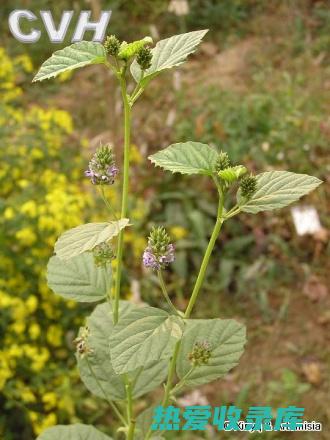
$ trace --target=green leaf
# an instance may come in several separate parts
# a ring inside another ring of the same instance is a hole
[[[118,54],[118,58],[125,60],[129,59],[137,54],[139,50],[147,44],[152,44],[153,41],[151,37],[145,37],[141,40],[135,41],[131,43],[124,42],[122,43]]]
[[[182,319],[176,316],[170,315],[164,311],[153,307],[145,306],[147,307],[136,307],[130,311],[127,315],[120,315],[119,321],[116,325],[110,339],[110,349],[113,367],[116,372],[122,374],[134,370],[135,368],[148,366],[152,362],[159,361],[171,357],[175,343],[182,337],[183,323]]]
[[[152,64],[150,68],[144,72],[143,80],[140,82],[144,86],[154,77],[164,70],[180,65],[185,61],[189,54],[193,53],[208,30],[200,30],[187,33],[176,35],[158,42],[152,50],[153,57],[152,58]],[[131,66],[131,73],[137,83],[140,80],[142,71],[136,61],[134,61]]]
[[[208,320],[204,319],[195,319],[187,321],[181,345],[177,363],[177,374],[181,380],[191,369],[191,363],[189,359],[189,355],[192,351],[195,343],[198,342],[207,341],[211,346],[211,355],[208,364],[195,367],[192,373],[186,381],[186,386],[196,386],[210,382],[223,376],[238,363],[243,351],[246,340],[246,333],[245,326],[234,320],[228,319],[212,319]]]
[[[80,424],[76,424],[72,425],[59,425],[51,427],[45,430],[42,434],[37,437],[37,440],[112,440],[112,438],[102,433],[92,426]]]
[[[106,59],[106,51],[101,43],[85,41],[80,41],[82,42],[75,43],[53,53],[53,55],[43,63],[39,71],[33,80],[33,82],[40,81],[54,77],[65,71],[76,69],[88,65],[105,63]]]
[[[109,340],[112,336],[114,328],[112,318],[112,311],[109,303],[104,303],[97,306],[86,322],[91,333],[88,339],[88,347],[93,350],[92,354],[84,357],[77,356],[78,366],[81,378],[88,390],[93,394],[105,400],[105,394],[108,399],[117,400],[122,400],[126,398],[125,385],[121,376],[115,373],[112,366],[109,345]],[[134,384],[132,397],[137,398],[159,386],[165,380],[167,373],[167,360],[157,362],[153,362],[141,372],[139,368],[127,374]],[[128,302],[120,301],[120,316],[124,317],[132,311],[135,306]]]
[[[198,174],[211,175],[214,171],[216,162],[218,155],[216,151],[206,144],[195,142],[188,142],[184,143],[176,143],[148,157],[152,163],[166,170],[172,171],[173,173],[178,172],[184,174]]]
[[[268,171],[257,176],[257,189],[250,200],[247,200],[242,197],[239,190],[237,196],[238,203],[242,211],[255,214],[259,212],[281,208],[286,206],[315,189],[323,182],[315,177],[303,174],[297,174],[292,172],[282,171]]]
[[[93,249],[97,245],[107,241],[118,235],[120,231],[128,225],[129,221],[128,219],[121,219],[118,221],[114,221],[106,223],[88,223],[69,230],[60,236],[55,245],[55,252],[58,258],[66,260],[82,253]]]
[[[218,172],[219,177],[226,181],[227,182],[231,183],[237,180],[243,175],[247,172],[247,170],[244,166],[240,165],[233,167],[229,167],[225,169]]]
[[[87,252],[67,260],[62,260],[54,255],[49,261],[47,269],[47,279],[49,287],[57,294],[65,298],[81,302],[92,302],[102,300],[106,295],[108,290],[111,277],[111,267],[109,264],[106,268],[95,266],[94,259],[92,252]]]
[[[136,429],[135,434],[136,440],[144,440],[146,437],[149,431],[153,421],[153,417],[156,406],[157,405],[152,405],[139,414],[136,420]],[[153,431],[153,433],[150,439],[151,440],[165,440],[165,438],[161,436],[161,435],[160,431]]]

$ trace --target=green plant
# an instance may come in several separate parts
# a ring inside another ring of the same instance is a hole
[[[78,369],[83,382],[90,391],[108,402],[120,424],[118,431],[124,433],[128,440],[156,438],[150,427],[153,407],[136,416],[134,401],[164,382],[163,406],[168,406],[183,388],[201,385],[220,378],[239,362],[245,343],[245,327],[233,319],[192,319],[191,315],[202,289],[211,255],[223,224],[241,212],[254,214],[284,207],[316,188],[322,182],[315,177],[283,171],[270,171],[254,176],[243,165],[233,163],[227,153],[217,151],[209,145],[190,141],[171,145],[149,157],[153,164],[173,173],[206,177],[216,190],[218,201],[213,228],[185,311],[177,309],[171,299],[163,276],[165,269],[175,260],[175,249],[165,228],[158,226],[151,231],[143,257],[143,264],[157,275],[159,286],[168,304],[168,311],[148,306],[139,306],[121,299],[121,281],[123,270],[124,236],[126,229],[130,227],[128,207],[132,108],[150,82],[164,70],[180,65],[201,41],[207,31],[196,31],[161,40],[152,50],[148,47],[151,43],[150,37],[131,43],[121,42],[114,36],[108,37],[105,44],[86,42],[77,43],[57,52],[43,64],[34,80],[39,81],[56,76],[65,71],[92,64],[103,64],[114,73],[120,85],[124,111],[124,130],[123,167],[118,166],[111,145],[103,145],[96,152],[90,161],[86,175],[100,190],[101,196],[109,210],[110,221],[84,224],[66,232],[55,243],[55,253],[48,265],[48,282],[51,289],[65,298],[83,302],[103,301],[88,318],[86,326],[81,328],[76,340]],[[38,439],[77,438],[110,439],[105,435],[88,425],[71,425],[49,428]],[[122,169],[121,218],[116,218],[114,208],[107,198],[106,188],[115,182]],[[136,84],[132,93],[128,92],[128,78],[129,70]],[[117,241],[116,256],[113,245],[113,240]]]

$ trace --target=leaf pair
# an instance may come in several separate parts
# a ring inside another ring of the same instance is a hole
[[[244,199],[238,190],[238,204],[243,212],[256,213],[269,210],[278,209],[286,206],[315,189],[322,182],[317,178],[312,176],[284,171],[269,171],[261,174],[257,176],[257,189],[250,200]],[[206,144],[195,142],[188,142],[184,143],[176,143],[148,157],[155,165],[167,170],[184,174],[198,174],[212,176],[215,171],[215,167],[218,154],[215,150]]]
[[[105,64],[107,61],[107,55],[104,47],[101,43],[85,41],[82,41],[55,52],[52,56],[43,63],[33,82],[40,81],[54,77],[66,71],[76,69],[85,66],[95,64]],[[193,52],[208,30],[200,30],[178,35],[159,41],[152,50],[153,57],[151,67],[145,73],[141,82],[145,86],[148,82],[162,71],[180,65],[186,60],[187,56]],[[140,82],[142,71],[135,60],[131,66],[131,72],[136,82]],[[128,58],[135,46],[138,42],[127,44],[122,50],[127,52]]]

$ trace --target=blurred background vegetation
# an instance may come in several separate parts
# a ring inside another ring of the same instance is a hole
[[[167,279],[171,294],[176,294],[178,307],[184,307],[215,217],[215,191],[204,181],[165,174],[155,169],[146,158],[149,154],[175,141],[198,140],[227,151],[234,161],[241,161],[257,172],[273,168],[309,173],[324,180],[325,184],[300,204],[313,205],[318,211],[323,229],[315,235],[298,237],[289,210],[255,216],[242,215],[226,225],[216,248],[195,316],[235,317],[247,324],[249,341],[240,365],[223,380],[185,397],[185,402],[217,405],[233,403],[246,410],[253,405],[287,406],[291,404],[306,407],[306,420],[316,420],[324,423],[324,432],[317,437],[326,439],[330,421],[329,345],[330,303],[327,283],[329,267],[329,239],[330,43],[330,6],[328,1],[298,0],[189,0],[189,14],[180,17],[169,10],[169,1],[162,0],[64,1],[37,0],[5,1],[1,3],[0,78],[0,244],[0,438],[6,440],[31,440],[47,426],[78,421],[91,422],[112,434],[114,422],[104,402],[93,398],[84,390],[77,374],[72,340],[91,307],[63,301],[46,288],[45,268],[57,236],[64,230],[84,222],[103,219],[107,214],[98,197],[83,176],[89,157],[101,141],[113,143],[120,162],[122,138],[118,92],[113,81],[99,65],[41,85],[31,85],[31,79],[41,63],[58,47],[49,43],[46,31],[38,43],[31,45],[19,43],[10,34],[7,21],[10,11],[23,6],[37,14],[39,10],[50,9],[58,19],[64,9],[76,9],[75,20],[82,9],[92,9],[96,17],[100,9],[113,9],[109,31],[128,41],[151,34],[155,39],[195,29],[210,28],[209,34],[199,51],[182,69],[163,75],[151,85],[134,111],[133,160],[130,207],[134,226],[127,235],[127,245],[124,290],[126,297],[164,306],[155,278],[141,268],[141,255],[146,243],[146,235],[153,224],[165,224],[177,246],[177,260]],[[115,188],[108,193],[115,207],[118,203]],[[291,438],[310,439],[311,433],[297,433]],[[267,433],[267,438],[278,439],[288,434]],[[146,399],[138,404],[141,410],[151,403]],[[70,44],[74,21],[65,44]],[[219,438],[210,431],[207,438]],[[189,434],[188,439],[205,437]]]

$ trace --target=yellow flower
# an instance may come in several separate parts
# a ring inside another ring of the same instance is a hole
[[[44,430],[50,427],[55,425],[57,422],[57,417],[55,413],[50,413],[40,421],[38,420],[33,423],[34,428],[35,432],[37,435],[41,434]]]
[[[60,327],[54,325],[50,325],[47,331],[47,340],[49,344],[55,346],[53,347],[57,347],[61,346],[62,342],[62,331]]]
[[[24,246],[30,246],[36,242],[37,238],[35,234],[30,227],[26,227],[16,232],[15,236],[18,241]]]
[[[28,201],[23,204],[20,209],[21,213],[28,216],[32,218],[36,217],[37,213],[37,206],[34,200],[29,200],[31,201]]]
[[[4,217],[6,220],[10,220],[15,217],[15,212],[13,208],[11,207],[7,207],[4,212]]]
[[[179,226],[174,226],[170,228],[170,232],[171,238],[172,236],[174,240],[178,240],[182,239],[188,235],[188,231],[183,227]]]
[[[56,393],[52,392],[48,392],[43,395],[42,400],[45,406],[45,409],[48,411],[53,408],[56,407],[57,401],[58,399]]]
[[[27,299],[25,304],[29,312],[32,313],[37,309],[38,305],[38,298],[36,296],[32,295],[30,295]]]
[[[40,326],[36,323],[34,323],[29,326],[29,334],[31,338],[31,339],[35,340],[36,339],[40,336],[41,331]]]

